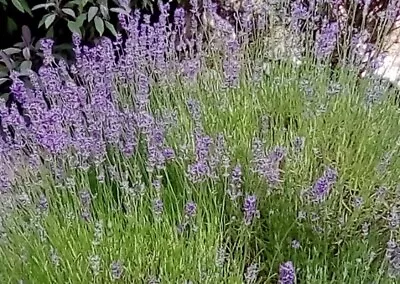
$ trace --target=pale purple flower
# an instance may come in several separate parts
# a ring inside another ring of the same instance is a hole
[[[319,178],[317,180],[313,186],[310,192],[308,192],[312,195],[310,196],[313,201],[320,202],[325,200],[328,196],[337,179],[337,172],[335,169],[328,167],[324,172],[324,174]]]
[[[253,263],[247,267],[246,272],[244,276],[245,279],[245,283],[248,284],[256,283],[258,276],[259,271],[259,267],[258,263]]]
[[[156,216],[160,216],[162,214],[164,207],[163,201],[159,198],[156,198],[153,202],[153,212]]]
[[[54,57],[52,55],[52,51],[54,43],[55,42],[51,39],[42,39],[40,43],[41,43],[41,49],[43,53],[44,57],[44,62],[43,60],[44,65],[49,65],[54,61]]]
[[[246,195],[243,205],[244,217],[244,224],[247,226],[251,225],[252,222],[254,218],[258,218],[260,214],[260,213],[257,209],[257,197],[254,195]]]
[[[51,247],[50,250],[50,259],[52,263],[55,267],[58,267],[60,264],[60,258],[55,248],[53,247]]]
[[[326,58],[332,55],[335,49],[337,44],[337,40],[339,31],[339,27],[337,22],[325,22],[322,28],[317,36],[317,39],[315,45],[315,51],[317,58]]]
[[[90,222],[91,220],[91,213],[88,208],[84,208],[83,210],[82,208],[81,214],[81,218],[86,222]]]
[[[80,192],[80,200],[83,207],[89,207],[91,203],[91,195],[89,191],[85,190]]]
[[[387,242],[386,254],[386,258],[389,265],[388,270],[389,277],[394,278],[399,278],[400,276],[400,248],[399,243],[392,239]]]
[[[100,271],[100,267],[101,261],[100,257],[97,255],[91,255],[89,258],[89,265],[92,272],[93,276],[95,276],[99,275]]]
[[[94,244],[95,246],[100,244],[102,240],[104,232],[104,225],[102,220],[100,220],[95,223],[94,232],[94,238],[92,242],[93,246]]]
[[[148,277],[148,279],[147,283],[150,284],[160,284],[161,282],[159,278],[153,275],[152,275]]]
[[[292,240],[291,244],[292,248],[297,249],[299,249],[301,246],[299,241],[297,240]]]
[[[279,270],[279,279],[278,283],[281,284],[294,284],[296,281],[295,269],[293,263],[290,261],[288,261],[280,265]]]
[[[124,270],[123,264],[119,261],[113,261],[110,267],[111,276],[113,280],[120,280],[122,278]]]
[[[192,202],[194,201],[190,201],[186,203],[184,211],[185,211],[185,215],[187,218],[191,218],[195,216],[197,211],[197,207],[196,203]]]
[[[238,86],[239,82],[240,69],[239,44],[236,39],[230,39],[226,41],[226,53],[223,64],[224,80],[225,86],[231,88],[235,88]]]
[[[297,153],[301,152],[304,148],[305,144],[305,137],[298,136],[297,138],[296,136],[293,142],[293,147],[295,152]]]
[[[43,212],[46,212],[48,210],[49,206],[48,201],[45,195],[41,195],[39,201],[38,205],[38,209]]]
[[[216,252],[215,263],[216,267],[218,268],[222,268],[224,266],[226,259],[228,255],[226,251],[226,248],[221,246],[221,247],[218,248]]]

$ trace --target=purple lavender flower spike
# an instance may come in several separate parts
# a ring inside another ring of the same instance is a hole
[[[189,201],[185,206],[185,215],[187,218],[191,218],[195,216],[197,211],[197,207],[196,203],[192,202],[194,201]]]
[[[333,52],[336,47],[338,34],[339,32],[339,27],[337,22],[333,22],[331,23],[325,22],[317,38],[315,49],[316,56],[321,59],[329,57]]]
[[[330,188],[329,183],[326,178],[326,177],[323,176],[317,180],[313,187],[312,192],[314,200],[319,201],[321,201],[328,195],[329,191]]]
[[[247,267],[245,275],[244,274],[245,279],[245,283],[248,284],[256,283],[258,277],[259,269],[260,271],[258,263],[253,263]]]
[[[313,186],[310,193],[311,193],[311,198],[316,202],[320,202],[325,200],[328,196],[332,188],[336,182],[337,180],[338,174],[336,169],[329,167],[325,170],[325,171],[322,177],[318,178],[318,179]]]
[[[124,268],[121,262],[119,261],[114,261],[111,265],[110,269],[111,271],[111,275],[113,280],[118,280],[122,278],[123,274]]]
[[[293,263],[292,264],[291,260],[280,265],[279,270],[279,279],[278,283],[281,284],[294,284],[296,281],[295,269]]]
[[[163,210],[164,207],[163,202],[160,198],[158,198],[153,201],[153,211],[156,216],[160,216],[162,214]]]
[[[44,65],[49,65],[54,61],[54,57],[52,55],[52,50],[54,43],[55,42],[51,39],[45,39],[41,40],[41,49],[43,52],[44,58],[44,62],[43,60]]]
[[[244,201],[243,207],[244,215],[244,224],[247,226],[251,225],[252,222],[254,218],[259,217],[259,212],[257,209],[257,197],[254,195],[247,195]]]

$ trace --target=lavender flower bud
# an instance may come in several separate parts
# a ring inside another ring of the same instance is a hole
[[[124,268],[121,262],[117,261],[114,261],[111,265],[110,269],[111,271],[111,276],[113,280],[118,280],[122,278]]]
[[[89,262],[90,268],[92,272],[93,276],[95,276],[99,275],[100,271],[100,265],[101,261],[99,256],[97,255],[93,255],[89,257]]]
[[[244,224],[247,226],[249,226],[252,222],[255,217],[259,217],[259,212],[257,209],[257,199],[255,195],[247,195],[244,201],[243,207],[244,213]]]
[[[246,284],[255,283],[257,280],[258,275],[259,271],[259,265],[256,263],[254,263],[247,267],[245,275],[244,274]]]
[[[195,203],[191,201],[189,201],[185,206],[185,215],[187,218],[191,218],[195,216],[196,215],[197,207],[196,203]]]
[[[294,284],[296,280],[295,270],[292,262],[290,261],[289,261],[280,265],[279,270],[279,279],[278,283],[281,284]]]
[[[153,213],[158,217],[162,214],[163,210],[164,207],[163,202],[160,198],[158,198],[153,201]]]

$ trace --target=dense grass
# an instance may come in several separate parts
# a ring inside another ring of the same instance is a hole
[[[0,283],[108,283],[115,281],[122,283],[170,283],[273,283],[278,281],[279,265],[290,260],[296,267],[297,283],[396,283],[390,276],[397,259],[393,256],[389,265],[386,249],[388,240],[397,241],[399,228],[397,212],[400,160],[398,155],[400,122],[393,92],[373,79],[359,79],[357,75],[343,69],[333,71],[327,66],[306,61],[301,67],[285,62],[263,62],[257,58],[250,61],[248,53],[243,52],[241,77],[238,88],[223,88],[222,70],[203,69],[195,81],[177,81],[167,84],[153,84],[150,96],[151,112],[166,125],[166,139],[176,154],[176,158],[159,171],[150,171],[145,167],[148,157],[143,136],[135,154],[126,157],[117,149],[109,146],[105,163],[85,169],[73,169],[69,160],[45,160],[40,172],[21,172],[12,197],[17,197],[14,211],[7,208],[7,193],[2,196],[4,212],[0,249]],[[188,170],[197,150],[195,133],[213,138],[207,157],[209,163],[216,158],[216,176],[192,183]],[[283,148],[283,157],[279,164],[279,180],[273,183],[254,169],[257,151],[254,146],[257,141],[262,142],[261,153]],[[307,193],[327,167],[337,170],[338,178],[322,202],[311,202]],[[249,194],[256,196],[259,213],[249,225],[244,222],[244,204]],[[240,187],[243,195],[232,201],[227,193],[235,181],[233,171],[239,165],[242,173]],[[134,86],[121,86],[116,83],[120,105],[131,104]],[[164,203],[163,214],[157,215],[153,205],[159,196]],[[192,202],[197,205],[194,214],[187,207]],[[252,281],[252,266],[259,273]],[[189,111],[188,102],[200,111]],[[57,174],[58,168],[64,169],[61,176]],[[227,144],[221,146],[221,136]]]

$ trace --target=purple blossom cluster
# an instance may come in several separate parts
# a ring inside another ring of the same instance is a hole
[[[317,36],[315,47],[315,53],[317,57],[323,59],[323,58],[327,58],[332,55],[336,47],[338,39],[339,30],[339,26],[337,22],[325,22]]]
[[[254,138],[252,147],[253,161],[252,159],[253,167],[253,171],[264,178],[268,183],[272,187],[276,187],[282,181],[281,176],[283,163],[286,155],[286,148],[278,146],[272,149],[269,153],[265,153],[263,147],[263,143],[258,138]]]
[[[329,59],[336,58],[345,54],[348,47],[350,47],[350,58],[338,58],[346,64],[364,70],[360,72],[364,76],[367,69],[377,70],[386,56],[380,47],[379,41],[381,37],[386,35],[396,29],[396,21],[399,20],[400,13],[398,1],[347,1],[343,0],[326,2],[316,1],[296,1],[291,1],[290,8],[290,28],[294,33],[306,35],[306,41],[311,40],[312,51],[317,59]]]
[[[225,171],[222,175],[226,177],[229,175],[228,170],[230,167],[230,162],[228,150],[225,139],[223,134],[219,134],[214,138],[205,133],[201,120],[202,115],[200,106],[198,101],[190,100],[187,103],[188,109],[193,121],[195,130],[193,134],[194,144],[194,153],[192,161],[188,166],[187,171],[187,176],[192,183],[199,183],[208,179],[217,180],[219,179],[221,170]],[[190,160],[186,151],[188,149],[181,149],[185,151],[182,158],[185,160]],[[238,180],[234,181],[237,185]]]
[[[247,226],[251,225],[254,218],[259,218],[260,214],[259,210],[257,208],[257,197],[254,195],[247,195],[244,200],[243,206],[244,216],[244,224]]]
[[[296,275],[294,266],[292,262],[291,261],[287,261],[289,262],[282,263],[279,268],[279,279],[278,283],[281,284],[294,284],[296,281]]]
[[[386,255],[386,259],[388,263],[388,272],[390,277],[395,278],[399,278],[400,276],[400,247],[399,243],[392,239],[387,242]]]
[[[151,24],[148,16],[144,15],[144,23],[139,24],[140,12],[136,10],[132,15],[119,14],[121,25],[128,36],[124,43],[118,40],[114,43],[104,37],[95,47],[82,46],[79,35],[73,35],[73,42],[76,59],[75,64],[69,66],[62,60],[56,61],[52,55],[53,41],[49,39],[41,41],[41,48],[44,55],[44,63],[37,73],[30,72],[28,85],[22,79],[22,74],[14,72],[11,76],[12,81],[11,92],[17,102],[23,106],[23,116],[14,104],[9,110],[2,100],[0,107],[2,137],[1,144],[2,173],[1,191],[8,191],[12,184],[13,171],[15,163],[21,164],[28,159],[30,167],[40,167],[42,162],[57,159],[65,159],[71,168],[88,169],[89,165],[101,165],[106,159],[108,148],[117,149],[127,157],[132,156],[137,150],[143,136],[146,145],[147,155],[146,165],[148,173],[163,170],[167,162],[175,158],[175,151],[167,145],[165,138],[165,125],[154,117],[150,110],[150,90],[155,74],[158,80],[173,80],[175,76],[187,76],[200,69],[199,53],[189,52],[184,59],[197,61],[189,72],[186,67],[182,72],[177,56],[179,51],[201,49],[201,38],[187,42],[183,34],[186,29],[185,10],[175,11],[175,24],[173,29],[167,23],[168,5],[160,4],[161,15],[158,23]],[[210,147],[213,142],[211,138],[197,130],[196,139],[196,162],[188,169],[194,181],[210,176],[213,161],[208,164]],[[132,103],[128,103],[121,97],[120,90],[128,85]],[[238,68],[232,71],[227,71],[228,81],[236,81]],[[234,47],[236,43],[232,42],[228,45]],[[233,68],[233,64],[228,65]]]
[[[338,175],[337,170],[331,167],[327,167],[322,176],[317,179],[313,186],[307,193],[308,196],[312,201],[317,202],[321,202],[325,200],[328,196],[330,192],[337,180]]]

